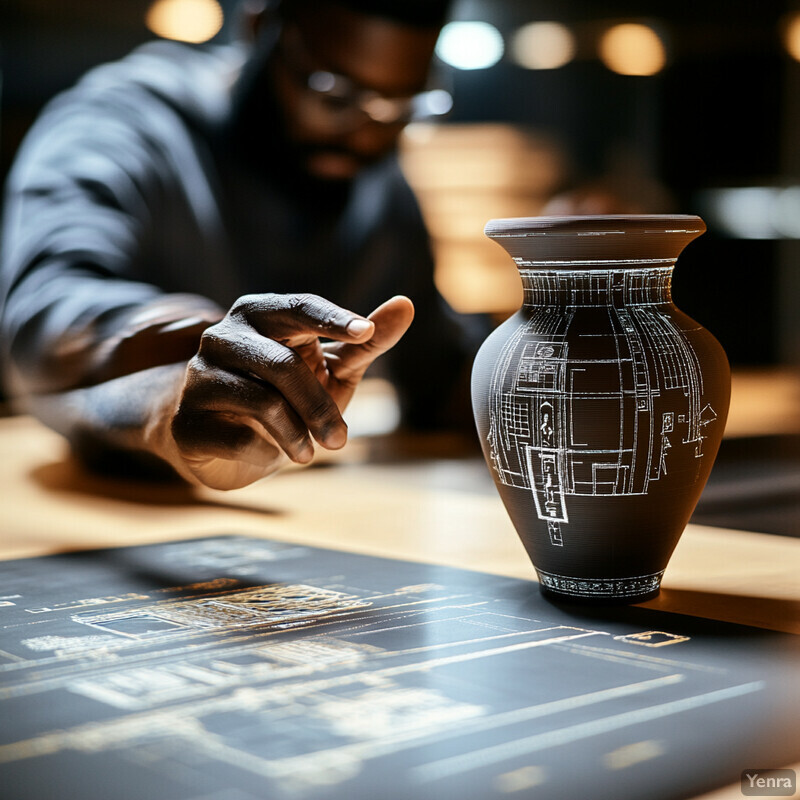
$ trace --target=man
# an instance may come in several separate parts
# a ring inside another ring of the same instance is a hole
[[[332,450],[346,443],[346,427],[341,414],[368,365],[400,341],[416,310],[417,320],[389,365],[410,420],[420,421],[426,408],[445,415],[466,355],[463,332],[433,288],[430,249],[417,207],[392,153],[425,82],[445,4],[431,0],[285,0],[252,16],[252,41],[245,47],[192,48],[163,41],[143,47],[121,62],[96,69],[47,108],[22,147],[9,180],[2,245],[3,338],[10,390],[24,406],[68,438],[88,461],[166,465],[188,480],[223,489],[241,487],[277,469],[287,458],[304,464],[313,458],[314,442]],[[377,307],[367,318],[350,311]]]

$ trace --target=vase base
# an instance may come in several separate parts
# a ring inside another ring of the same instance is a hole
[[[663,570],[652,574],[620,578],[594,578],[566,576],[547,572],[537,569],[542,594],[557,601],[601,605],[635,604],[654,598],[659,594]]]

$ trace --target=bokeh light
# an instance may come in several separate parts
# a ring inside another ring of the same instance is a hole
[[[483,69],[493,66],[502,58],[504,51],[504,42],[501,34],[492,24],[480,21],[455,21],[447,24],[442,30],[436,45],[436,54],[443,62],[458,69],[467,70]]]
[[[146,13],[145,22],[149,30],[158,36],[169,39],[192,43],[201,43],[213,38],[221,29],[223,22],[223,12],[217,0],[155,0]]]
[[[419,107],[415,109],[415,115],[423,117],[444,115],[450,112],[453,106],[453,98],[449,91],[442,89],[435,89],[424,93],[418,98],[417,102]]]
[[[785,21],[783,29],[783,42],[786,49],[790,56],[800,62],[800,13],[794,13],[788,17]]]
[[[556,69],[568,63],[574,58],[576,50],[575,37],[568,27],[555,21],[541,21],[527,24],[518,29],[511,42],[511,54],[514,61],[521,66],[530,69]]]
[[[666,50],[663,42],[654,29],[641,23],[624,23],[610,27],[602,36],[599,45],[600,58],[607,67],[618,74],[636,76],[648,76],[656,74],[663,69],[666,63]]]

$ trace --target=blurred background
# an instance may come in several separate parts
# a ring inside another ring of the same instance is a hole
[[[429,222],[437,251],[439,288],[458,310],[506,316],[517,307],[521,295],[516,272],[507,256],[481,234],[488,218],[561,212],[565,210],[698,213],[706,219],[710,232],[689,247],[679,262],[673,287],[677,305],[718,335],[735,366],[800,365],[800,123],[800,3],[773,0],[704,0],[700,2],[552,0],[458,0],[437,47],[439,78],[454,98],[453,110],[444,124],[411,124],[402,141],[403,164]],[[236,33],[235,0],[4,0],[0,6],[0,178],[4,178],[22,137],[44,103],[94,64],[120,57],[137,44],[160,35],[188,41],[225,40]]]
[[[574,212],[695,213],[706,219],[709,231],[682,254],[673,283],[676,304],[719,337],[734,367],[734,399],[720,456],[693,522],[800,536],[800,223],[800,0],[698,0],[694,3],[659,0],[457,0],[437,47],[436,78],[454,102],[446,122],[410,124],[402,140],[401,163],[418,195],[435,243],[438,287],[457,311],[490,313],[498,321],[517,309],[522,295],[517,272],[507,255],[482,235],[488,218]],[[118,58],[140,43],[159,36],[193,42],[226,41],[237,34],[236,0],[0,0],[0,180],[4,180],[20,141],[43,105],[93,65]],[[387,407],[380,392],[375,398],[377,431],[387,429]],[[458,484],[494,492],[481,466],[479,479]]]

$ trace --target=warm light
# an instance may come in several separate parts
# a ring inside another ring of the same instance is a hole
[[[491,67],[501,59],[504,51],[503,37],[496,28],[488,23],[480,21],[455,21],[444,25],[436,45],[436,55],[448,65],[464,70],[481,69]]]
[[[514,35],[511,46],[512,57],[520,66],[530,69],[553,69],[561,67],[572,60],[576,50],[575,39],[571,31],[563,24],[551,21],[544,21],[525,24]]]
[[[790,16],[786,22],[783,34],[784,45],[790,56],[796,60],[800,61],[800,12]]]
[[[623,75],[646,76],[653,75],[662,70],[666,62],[666,53],[664,45],[657,33],[649,26],[637,23],[627,23],[612,26],[602,36],[599,47],[600,56],[604,64],[611,70]]]
[[[223,12],[217,0],[155,0],[148,10],[145,19],[147,27],[156,35],[164,38],[193,43],[208,41],[220,31],[223,21]]]

